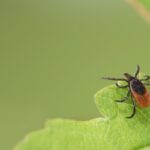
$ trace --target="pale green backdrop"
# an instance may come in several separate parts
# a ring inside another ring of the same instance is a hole
[[[143,72],[150,73],[150,26],[127,4],[122,0],[32,0],[0,0],[0,90],[0,150],[10,150],[28,133],[42,127],[45,121],[49,118],[61,117],[75,119],[84,120],[99,116],[99,114],[94,103],[94,95],[96,91],[105,86],[113,82],[104,81],[99,78],[102,76],[121,76],[124,71],[133,73],[135,69],[136,64],[140,64]]]

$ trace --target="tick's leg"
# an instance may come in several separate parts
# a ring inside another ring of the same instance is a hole
[[[135,77],[136,79],[140,71],[140,67],[141,66],[137,65],[137,69],[135,75]]]
[[[127,80],[122,78],[118,78],[106,77],[102,77],[102,79],[110,80],[119,81],[126,81],[127,83]]]
[[[130,89],[127,94],[127,96],[120,100],[115,100],[115,102],[123,102],[127,100],[129,98],[130,94]]]
[[[150,80],[150,76],[146,75],[144,77],[146,78],[139,80],[142,81],[146,81]]]
[[[145,85],[150,86],[150,83],[142,83]]]
[[[119,88],[125,88],[130,87],[128,85],[122,86],[117,83],[116,82],[116,86]]]
[[[126,118],[130,119],[130,118],[134,117],[134,116],[136,112],[136,107],[135,100],[134,102],[132,95],[131,97],[133,105],[133,110],[131,115],[126,117]]]

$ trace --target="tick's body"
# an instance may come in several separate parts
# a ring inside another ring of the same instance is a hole
[[[121,86],[117,84],[119,83],[116,83],[116,86],[120,88],[127,88],[129,89],[126,97],[125,97],[121,100],[115,100],[118,102],[123,102],[128,99],[129,96],[131,96],[133,105],[133,113],[128,117],[126,118],[131,118],[135,115],[136,111],[136,103],[141,107],[143,108],[146,107],[150,106],[150,92],[146,89],[145,85],[150,85],[150,83],[144,83],[141,81],[149,81],[150,77],[150,76],[144,76],[146,77],[145,79],[141,79],[141,80],[137,78],[138,74],[139,74],[140,68],[141,67],[137,66],[137,70],[134,76],[129,75],[131,74],[125,73],[124,72],[124,77],[125,75],[126,79],[118,78],[114,78],[104,77],[103,79],[119,81],[126,81],[127,83],[127,85],[125,86]]]
[[[137,79],[136,80],[135,78],[131,80],[130,83],[130,87],[131,91],[136,93],[137,94],[141,95],[145,94],[146,90],[146,89],[142,82]]]
[[[148,91],[145,87],[143,83],[139,80],[138,79],[134,79],[130,81],[130,85],[131,93],[135,100],[137,102],[140,107],[148,107],[150,104],[150,95]]]

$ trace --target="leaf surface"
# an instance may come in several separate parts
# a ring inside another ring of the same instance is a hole
[[[132,113],[133,108],[130,97],[125,103],[117,103],[114,101],[125,97],[128,89],[118,89],[115,85],[111,85],[101,90],[96,93],[95,98],[96,105],[99,111],[103,117],[94,119],[87,121],[78,121],[62,119],[48,120],[44,128],[38,131],[33,132],[28,135],[16,146],[15,150],[101,150],[138,150],[138,149],[142,150],[146,150],[150,149],[149,147],[150,143],[150,107],[143,109],[137,107],[137,112],[133,119],[128,119],[124,118]]]

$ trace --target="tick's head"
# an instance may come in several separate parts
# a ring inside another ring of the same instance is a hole
[[[124,75],[128,81],[132,81],[130,80],[134,79],[134,77],[127,73],[124,73]]]

